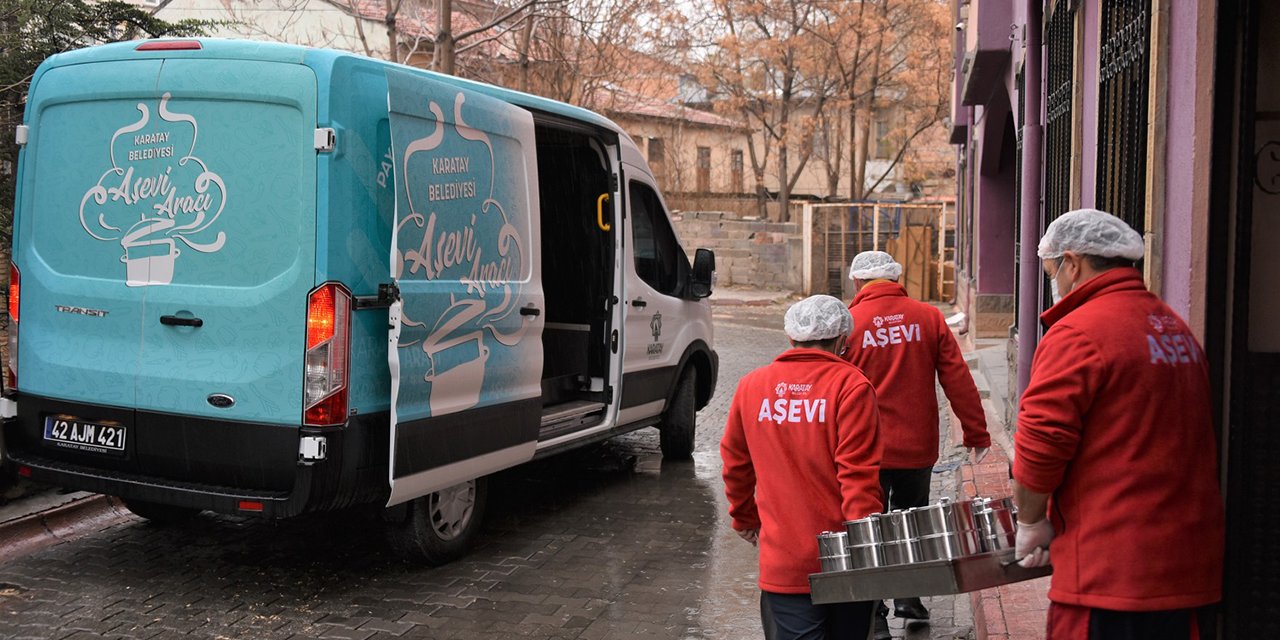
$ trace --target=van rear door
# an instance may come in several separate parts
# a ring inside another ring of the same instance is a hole
[[[519,107],[420,73],[387,70],[397,209],[390,267],[402,299],[392,309],[390,363],[392,375],[391,505],[531,459],[535,451],[541,415],[543,292],[540,273],[537,162],[532,114]]]
[[[51,69],[39,79],[39,103],[33,105],[34,181],[30,209],[22,213],[18,259],[23,276],[19,387],[25,393],[152,412],[295,425],[301,418],[306,296],[315,281],[315,75],[304,66],[272,62],[189,58],[99,62]],[[213,403],[215,393],[234,401]]]

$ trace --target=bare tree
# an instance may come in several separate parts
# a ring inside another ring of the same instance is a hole
[[[708,62],[706,68],[708,79],[725,97],[724,103],[729,111],[745,119],[760,135],[760,140],[752,139],[748,144],[760,212],[763,216],[768,195],[765,178],[770,157],[776,153],[775,177],[777,181],[780,217],[785,220],[792,191],[812,156],[814,136],[834,87],[825,44],[815,33],[830,3],[813,0],[715,0],[715,7],[723,35],[718,41],[719,49]]]

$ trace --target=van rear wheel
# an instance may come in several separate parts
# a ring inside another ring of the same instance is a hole
[[[145,501],[133,500],[124,500],[124,504],[129,511],[157,525],[169,525],[184,522],[196,516],[200,511],[199,509],[169,505]]]
[[[686,460],[691,458],[694,447],[696,412],[696,370],[690,366],[682,375],[659,430],[661,450],[665,459],[678,460]]]
[[[448,563],[466,554],[481,528],[487,497],[487,478],[477,478],[415,499],[400,507],[394,507],[388,511],[387,534],[392,549],[403,559],[435,566]]]

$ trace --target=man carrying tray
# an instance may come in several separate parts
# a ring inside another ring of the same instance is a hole
[[[743,376],[735,392],[721,444],[725,489],[734,531],[760,549],[759,581],[765,637],[771,640],[841,638],[866,638],[871,628],[872,602],[813,605],[807,576],[820,570],[816,535],[825,531],[841,531],[844,521],[866,517],[882,509],[878,477],[881,452],[875,391],[860,371],[839,357],[852,330],[852,317],[839,299],[818,294],[794,304],[785,315],[785,330],[793,347],[780,355],[772,363]]]
[[[881,420],[883,455],[879,478],[889,511],[928,505],[932,470],[939,457],[939,414],[934,381],[938,379],[961,425],[964,445],[974,450],[979,463],[991,445],[981,398],[956,340],[937,307],[910,298],[898,281],[904,268],[884,251],[864,251],[852,258],[849,276],[858,290],[849,308],[857,328],[845,357],[865,374],[876,389]],[[929,613],[919,597],[894,599],[894,612],[897,617],[907,619],[929,619]],[[877,605],[875,639],[890,638],[885,605]]]
[[[1196,639],[1196,609],[1220,600],[1224,534],[1223,508],[1217,478],[1217,457],[1206,356],[1184,321],[1144,286],[1142,274],[1132,265],[1145,254],[1142,237],[1116,216],[1087,208],[1062,215],[1049,226],[1037,248],[1056,303],[1040,316],[1047,330],[1035,353],[1029,385],[1021,399],[1015,436],[1014,495],[1019,511],[1015,556],[1028,568],[1053,562],[1047,637],[1051,640]]]

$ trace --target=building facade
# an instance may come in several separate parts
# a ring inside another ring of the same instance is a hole
[[[1145,236],[1148,251],[1141,265],[1148,285],[1186,319],[1206,347],[1215,397],[1228,525],[1225,597],[1214,624],[1217,638],[1252,638],[1278,635],[1272,612],[1280,601],[1280,562],[1269,548],[1280,522],[1280,512],[1267,506],[1280,499],[1280,468],[1271,454],[1280,451],[1280,255],[1280,216],[1280,92],[1269,79],[1280,59],[1280,6],[1263,0],[953,0],[957,31],[951,131],[958,171],[958,303],[968,311],[977,336],[1007,337],[1017,375],[1010,375],[1012,399],[1026,386],[1032,356],[1042,331],[1037,315],[1050,304],[1034,246],[1048,222],[1072,208],[1093,207],[1117,214]]]

